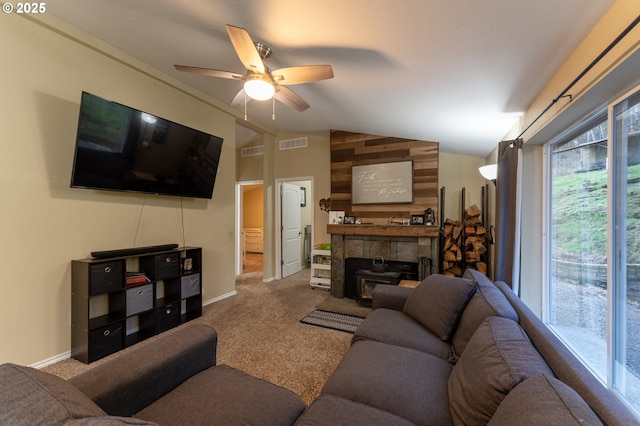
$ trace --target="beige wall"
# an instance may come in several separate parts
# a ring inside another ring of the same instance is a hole
[[[264,155],[260,155],[245,157],[241,157],[241,149],[237,149],[236,154],[236,161],[238,165],[237,170],[237,179],[239,182],[248,181],[259,181],[263,179],[264,167],[263,163],[264,159]],[[263,145],[263,139],[262,137],[257,140],[252,142],[244,147],[258,146]]]
[[[4,14],[0,27],[0,51],[3,55],[0,83],[0,140],[3,146],[0,161],[0,263],[2,274],[0,281],[0,362],[33,364],[68,355],[70,348],[71,259],[88,257],[90,251],[169,243],[177,243],[203,247],[203,281],[204,299],[209,300],[234,291],[234,246],[235,118],[219,109],[217,102],[186,89],[178,83],[117,51],[48,16],[41,17],[53,30],[31,17],[15,14]],[[224,138],[221,164],[212,201],[139,195],[69,188],[80,96],[83,90],[121,102]]]
[[[439,152],[439,157],[438,180],[440,188],[445,187],[444,217],[454,220],[462,220],[463,209],[475,204],[482,209],[482,187],[487,183],[491,183],[481,176],[478,169],[485,164],[485,158],[479,157]],[[465,204],[463,207],[461,202],[462,194],[462,188],[465,188]]]
[[[251,185],[250,189],[246,190],[243,194],[243,228],[263,228],[263,223],[264,217],[263,213],[264,209],[264,194],[262,185]]]
[[[526,242],[522,248],[522,275],[521,290],[523,300],[538,314],[542,314],[543,232],[543,167],[544,157],[541,145],[547,142],[600,106],[620,95],[640,81],[640,26],[632,31],[568,92],[574,97],[571,103],[567,97],[560,100],[529,130],[522,136],[525,142],[523,153],[522,241]],[[550,81],[527,110],[518,124],[505,136],[505,140],[513,139],[521,133],[543,110],[554,99],[640,14],[640,2],[636,0],[618,0]]]
[[[330,237],[326,233],[326,226],[328,222],[328,214],[320,210],[318,202],[321,198],[326,198],[330,196],[330,170],[329,131],[318,135],[291,133],[279,133],[276,143],[281,140],[307,136],[309,145],[305,148],[281,150],[276,146],[274,152],[274,179],[303,178],[313,178],[313,190],[307,192],[307,204],[314,209],[313,238],[314,244],[330,242]]]

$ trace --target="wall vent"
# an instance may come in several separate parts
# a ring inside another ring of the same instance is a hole
[[[288,139],[284,140],[280,140],[279,145],[280,150],[292,149],[303,148],[307,147],[308,145],[307,137],[302,137],[300,138]]]
[[[244,148],[241,149],[241,157],[246,157],[263,155],[263,145],[258,145],[260,146],[255,146]]]

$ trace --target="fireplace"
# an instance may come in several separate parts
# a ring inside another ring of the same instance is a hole
[[[327,225],[327,231],[331,236],[331,293],[333,297],[356,299],[355,273],[360,269],[372,270],[372,258],[383,257],[388,265],[387,271],[399,271],[395,267],[395,262],[408,263],[413,264],[411,271],[412,275],[406,275],[401,279],[421,280],[432,273],[437,272],[438,258],[438,228],[434,226],[371,225]],[[364,263],[358,264],[352,265],[355,259],[361,259]],[[402,269],[398,272],[408,272]]]
[[[398,285],[401,280],[402,272],[374,272],[370,270],[361,269],[356,272],[356,302],[360,305],[367,306],[371,306],[373,297],[373,291],[375,287],[380,284],[387,285]]]
[[[344,297],[352,299],[358,300],[358,287],[357,272],[366,271],[373,273],[372,268],[375,259],[350,257],[345,260],[344,276],[345,278]],[[383,262],[387,265],[385,273],[398,274],[398,280],[392,284],[397,285],[400,280],[420,280],[418,262],[414,262],[394,260],[386,260]]]

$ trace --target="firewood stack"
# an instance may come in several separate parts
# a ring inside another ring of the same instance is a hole
[[[462,263],[462,233],[463,227],[460,221],[454,221],[448,218],[444,221],[443,230],[443,251],[442,272],[444,275],[455,276],[461,276],[463,272]]]
[[[465,209],[464,228],[465,245],[464,246],[466,267],[475,269],[486,275],[487,271],[487,265],[482,256],[487,251],[486,244],[486,230],[481,221],[481,210],[475,204]]]

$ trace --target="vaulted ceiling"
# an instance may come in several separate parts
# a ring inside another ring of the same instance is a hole
[[[288,87],[312,106],[302,113],[276,102],[276,120],[272,121],[272,102],[251,101],[246,108],[249,116],[277,130],[310,133],[333,129],[439,142],[441,151],[483,156],[488,154],[503,137],[552,76],[615,1],[610,0],[214,0],[56,0],[47,4],[47,12],[94,36],[161,71],[225,103],[230,103],[242,86],[242,82],[180,72],[173,68],[174,63],[244,73],[244,68],[235,52],[225,29],[226,23],[245,28],[254,39],[270,46],[274,52],[265,63],[272,69],[301,65],[331,64],[335,75],[333,79]],[[239,138],[245,140],[251,137],[250,131]]]

